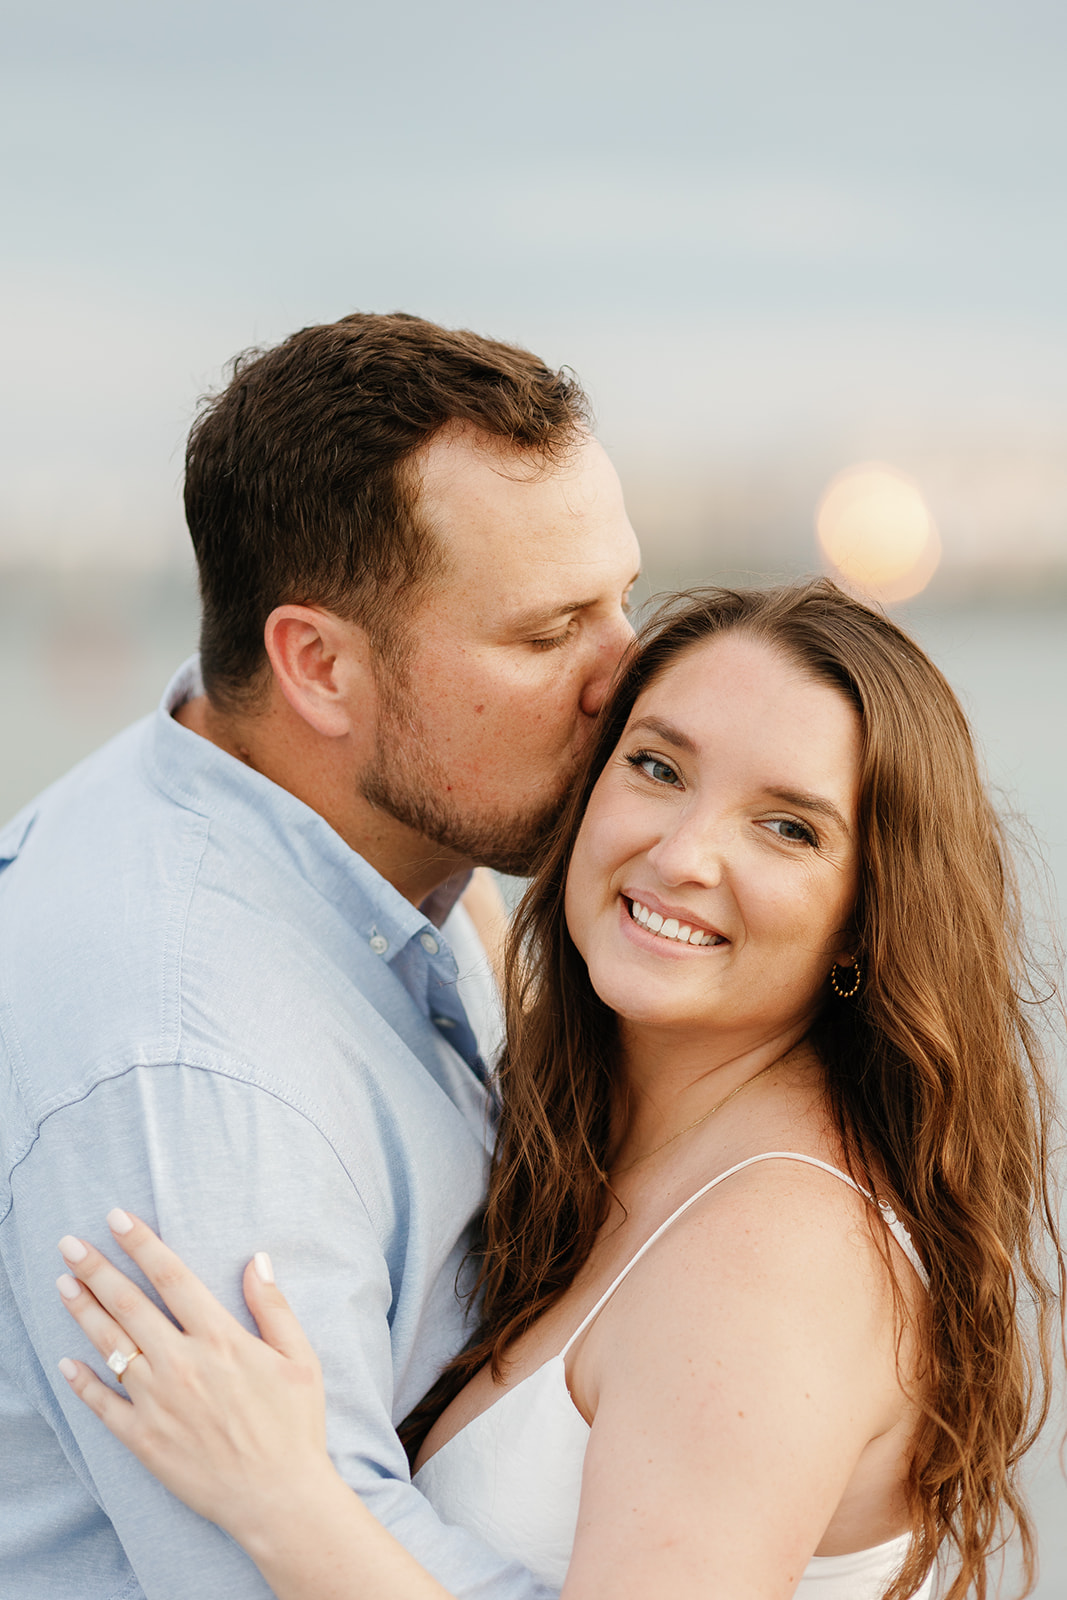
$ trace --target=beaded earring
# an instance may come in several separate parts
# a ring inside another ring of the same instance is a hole
[[[855,996],[859,990],[862,978],[862,969],[857,961],[851,968],[843,968],[845,972],[850,971],[853,975],[852,987],[848,989],[841,988],[838,978],[839,966],[835,963],[831,970],[830,977],[830,983],[833,990],[839,997],[847,999]]]

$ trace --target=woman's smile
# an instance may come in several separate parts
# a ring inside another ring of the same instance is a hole
[[[647,891],[641,891],[639,895],[624,894],[620,897],[624,911],[630,922],[657,940],[702,949],[724,945],[729,942],[723,934],[707,926],[696,916],[681,910],[674,911],[663,906],[656,896]]]

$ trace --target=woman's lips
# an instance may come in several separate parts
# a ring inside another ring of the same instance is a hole
[[[704,947],[729,943],[724,936],[692,919],[674,915],[664,915],[635,898],[623,896],[628,905],[631,919],[651,934],[676,943]]]

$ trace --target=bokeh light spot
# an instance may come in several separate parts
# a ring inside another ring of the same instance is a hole
[[[901,601],[922,591],[936,570],[941,556],[941,544],[934,520],[917,484],[895,468],[882,463],[865,463],[845,469],[834,477],[819,500],[815,521],[819,544],[834,574],[844,586],[883,602]]]

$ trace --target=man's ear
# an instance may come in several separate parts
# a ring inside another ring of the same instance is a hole
[[[372,651],[364,628],[318,607],[289,604],[274,608],[265,623],[264,642],[278,688],[293,711],[323,737],[342,738],[351,731],[353,707],[366,707],[366,695],[373,690]]]

